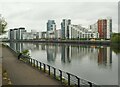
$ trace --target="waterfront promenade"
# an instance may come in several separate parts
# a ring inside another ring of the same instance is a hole
[[[11,51],[9,51],[11,50],[7,48],[3,46],[2,45],[2,49],[3,55],[2,53],[3,59],[2,63],[4,68],[5,69],[6,69],[10,79],[11,79],[12,85],[60,85],[62,84],[58,81],[50,77],[46,74],[45,73],[34,68],[17,59],[17,57],[13,55]]]

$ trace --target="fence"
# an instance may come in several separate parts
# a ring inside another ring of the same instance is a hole
[[[54,78],[58,80],[65,85],[70,86],[85,87],[101,87],[97,85],[92,82],[82,79],[77,76],[67,72],[61,70],[49,65],[36,60],[28,57],[24,57],[24,59],[22,56],[22,61],[28,64],[29,64],[34,67],[40,70],[41,70],[49,75]],[[11,48],[9,47],[16,56],[17,52]]]

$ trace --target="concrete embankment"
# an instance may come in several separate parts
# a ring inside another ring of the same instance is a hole
[[[98,40],[94,41],[86,40],[15,40],[13,41],[7,40],[4,42],[34,42],[47,43],[60,43],[73,44],[84,44],[97,45],[110,45],[111,41],[109,40],[104,40],[102,41]]]

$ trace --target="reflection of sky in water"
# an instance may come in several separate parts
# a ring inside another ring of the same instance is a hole
[[[21,51],[25,49],[27,49],[30,51],[31,57],[36,59],[37,60],[53,66],[57,68],[61,69],[64,71],[66,71],[83,78],[89,80],[98,84],[104,85],[109,84],[110,86],[110,84],[114,85],[118,84],[118,55],[117,55],[113,52],[112,51],[110,47],[106,47],[102,46],[101,47],[89,46],[71,45],[57,45],[59,44],[53,45],[38,44],[22,43],[13,43],[15,44],[10,44],[11,47],[16,50]]]

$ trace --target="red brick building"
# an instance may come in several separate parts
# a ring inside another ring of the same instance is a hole
[[[98,24],[98,28],[99,38],[103,38],[103,39],[107,38],[107,20],[105,19],[99,19],[97,23]]]

